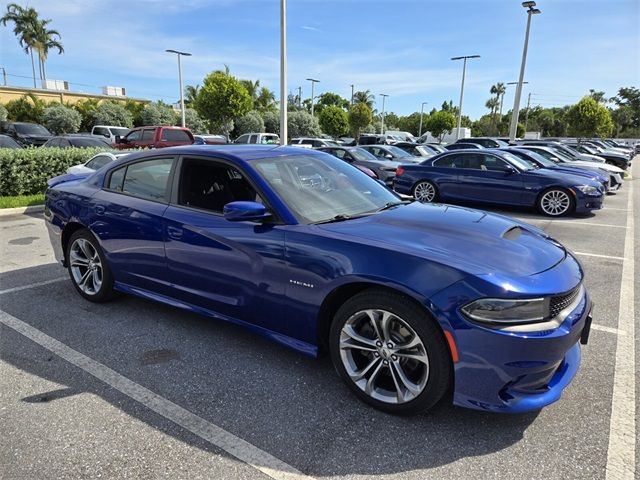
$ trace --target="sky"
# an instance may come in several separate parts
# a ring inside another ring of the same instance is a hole
[[[518,81],[527,16],[519,0],[287,0],[288,86],[292,93],[301,85],[303,98],[311,96],[309,77],[319,80],[314,94],[331,91],[350,99],[352,83],[356,90],[370,90],[376,97],[376,109],[381,110],[382,93],[387,95],[385,111],[405,115],[420,110],[421,103],[426,101],[425,112],[450,100],[458,105],[463,62],[450,60],[451,56],[480,55],[480,59],[468,60],[463,113],[475,119],[488,112],[485,105],[492,84]],[[62,56],[52,51],[46,64],[47,78],[69,81],[71,90],[99,93],[104,85],[125,87],[129,96],[175,103],[179,97],[176,55],[165,53],[165,49],[177,49],[194,55],[183,60],[184,84],[199,85],[206,74],[228,65],[233,76],[255,80],[279,93],[280,21],[280,0],[32,0],[25,2],[17,0],[18,5],[35,7],[61,35],[65,51]],[[575,103],[592,88],[612,97],[621,86],[640,86],[640,0],[538,0],[542,15],[533,16],[522,104],[531,92],[531,104],[549,107]],[[20,48],[10,27],[0,27],[0,66],[6,70],[8,85],[32,86],[30,59]],[[513,106],[515,86],[509,86],[503,101],[505,112]],[[1,1],[0,10],[4,12],[7,2]]]

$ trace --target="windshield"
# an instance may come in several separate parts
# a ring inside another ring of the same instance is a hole
[[[112,135],[124,137],[130,130],[131,129],[125,128],[109,128],[109,132],[110,131]]]
[[[37,124],[15,124],[15,129],[19,134],[28,135],[42,135],[51,136],[51,134],[46,128],[41,125]]]
[[[536,164],[530,160],[525,160],[518,157],[508,152],[503,152],[503,157],[508,160],[508,161],[522,170],[527,171],[537,168]]]
[[[412,155],[405,151],[397,147],[393,146],[389,146],[385,148],[396,157],[411,157]]]
[[[431,151],[423,146],[414,146],[415,150],[422,156],[432,156],[433,154]]]
[[[553,147],[549,147],[552,152],[564,162],[570,162],[575,160],[574,158],[568,155],[559,149]]]
[[[524,156],[528,156],[534,160],[536,162],[541,165],[545,167],[552,167],[556,166],[556,163],[548,159],[536,152],[527,149],[526,153],[522,153],[523,157],[520,158],[524,158]]]
[[[344,219],[373,213],[388,204],[399,202],[399,198],[386,188],[360,171],[331,155],[323,154],[314,155],[299,155],[257,160],[252,163],[256,170],[302,223],[313,223]]]
[[[353,157],[357,160],[362,161],[379,161],[379,159],[372,154],[366,150],[361,148],[355,148],[351,150],[349,150],[349,151]]]
[[[110,147],[109,143],[103,140],[96,138],[72,138],[74,139],[69,139],[72,146],[77,147]]]

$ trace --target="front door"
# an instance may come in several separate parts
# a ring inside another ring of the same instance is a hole
[[[458,171],[458,181],[461,198],[468,200],[496,203],[515,204],[521,204],[523,193],[523,178],[521,173],[513,168],[502,159],[494,155],[485,153],[464,154],[464,168]]]

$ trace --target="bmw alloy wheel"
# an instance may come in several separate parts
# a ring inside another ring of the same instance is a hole
[[[356,312],[345,323],[340,334],[340,357],[347,374],[354,384],[368,396],[379,401],[390,404],[401,404],[412,401],[422,393],[429,379],[430,367],[429,358],[424,344],[418,335],[409,324],[397,315],[383,309],[369,309]]]
[[[540,208],[545,214],[552,216],[559,216],[568,212],[572,205],[572,200],[566,191],[557,189],[553,189],[546,192],[542,195],[539,202]]]
[[[432,183],[427,181],[424,181],[417,184],[414,188],[414,198],[421,202],[433,202],[436,197],[436,191],[435,187]]]

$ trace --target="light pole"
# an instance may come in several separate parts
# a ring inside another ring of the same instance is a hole
[[[420,117],[419,132],[418,137],[420,137],[422,132],[423,118],[424,105],[428,104],[428,102],[422,102],[421,107]]]
[[[298,108],[301,109],[302,109],[302,102],[301,98],[302,92],[302,88],[300,85],[298,88]]]
[[[351,86],[351,105],[353,105],[354,99],[354,84],[349,85]]]
[[[451,60],[454,61],[458,60],[463,59],[463,70],[460,96],[458,117],[457,122],[456,139],[459,139],[460,135],[461,121],[463,101],[464,87],[466,72],[466,67],[467,59],[471,59],[480,58],[480,55],[472,55],[470,56],[466,56],[452,57]]]
[[[183,52],[171,49],[167,49],[166,52],[169,53],[173,53],[177,54],[178,62],[179,77],[180,97],[181,121],[181,125],[184,129],[185,125],[185,119],[184,96],[182,78],[181,56],[191,56],[191,53]]]
[[[314,113],[314,98],[315,100],[314,93],[314,89],[315,83],[319,83],[321,81],[311,78],[307,78],[306,80],[311,82],[311,114],[313,117]]]
[[[280,51],[280,134],[280,145],[286,145],[288,140],[287,107],[287,76],[286,31],[286,0],[281,0],[280,3]]]
[[[514,141],[516,136],[519,112],[520,101],[522,90],[522,86],[524,78],[528,45],[531,21],[532,15],[540,14],[542,12],[538,9],[534,8],[537,4],[533,1],[525,1],[521,5],[527,9],[527,15],[528,15],[522,59],[519,79],[515,96],[509,135],[510,141]]]
[[[386,94],[379,94],[383,99],[382,105],[381,122],[381,134],[384,134],[384,121],[385,103],[386,97],[390,96]]]

